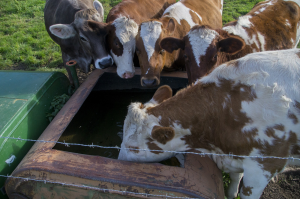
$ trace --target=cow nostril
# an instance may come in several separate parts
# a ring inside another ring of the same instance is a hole
[[[155,86],[156,84],[156,79],[142,79],[143,84],[146,86]]]

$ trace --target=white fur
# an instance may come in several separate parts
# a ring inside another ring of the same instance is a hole
[[[297,24],[297,28],[296,39],[295,47],[293,48],[296,48],[300,40],[300,20]]]
[[[260,49],[261,51],[265,51],[265,45],[266,41],[265,43],[265,38],[261,33],[257,32],[258,39],[260,43]]]
[[[219,35],[216,31],[208,29],[196,29],[194,30],[189,32],[188,35],[189,40],[192,47],[193,53],[198,67],[200,67],[200,56],[205,55],[207,50],[207,49],[214,39]]]
[[[288,28],[292,28],[291,24],[290,24],[288,19],[286,19],[286,23],[285,24]]]
[[[178,23],[179,24],[181,25],[181,20],[185,20],[190,25],[190,29],[191,28],[196,25],[197,25],[193,20],[191,14],[190,16],[190,11],[191,11],[196,14],[201,21],[202,21],[202,17],[199,14],[185,6],[183,3],[179,2],[176,3],[166,9],[163,15],[165,17],[171,17],[175,19]]]
[[[52,34],[62,39],[65,39],[73,37],[76,35],[76,32],[72,25],[60,24],[56,24],[51,26],[50,25],[49,29]]]
[[[145,49],[147,53],[148,57],[148,61],[150,61],[150,59],[152,56],[155,50],[155,45],[162,31],[162,23],[161,23],[157,21],[151,21],[149,22],[145,22],[141,24],[141,30],[140,35],[143,41]]]
[[[223,8],[223,0],[221,0],[220,4],[221,2],[221,9],[220,10],[222,16]]]
[[[124,73],[130,73],[134,74],[135,70],[133,62],[134,52],[135,54],[136,43],[135,38],[138,32],[138,24],[133,20],[123,16],[119,17],[111,24],[115,26],[116,30],[115,34],[123,46],[123,54],[120,56],[115,55],[112,51],[110,52],[116,64],[117,68],[117,74],[121,77],[122,77]]]

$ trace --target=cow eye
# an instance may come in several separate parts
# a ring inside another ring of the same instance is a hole
[[[215,61],[217,59],[218,55],[219,54],[215,54],[213,58]]]
[[[166,51],[163,49],[158,53],[162,54]]]
[[[120,48],[120,45],[116,42],[115,41],[115,46],[118,48]]]
[[[186,54],[184,54],[184,59],[187,60],[188,60],[188,58]]]
[[[85,42],[87,42],[87,39],[83,38],[85,37],[80,36],[80,39]]]

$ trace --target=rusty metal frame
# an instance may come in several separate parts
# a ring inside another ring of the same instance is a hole
[[[124,190],[141,193],[156,194],[168,194],[180,197],[219,198],[224,198],[222,178],[221,172],[209,158],[190,154],[186,155],[185,168],[167,166],[156,163],[140,163],[121,161],[104,157],[78,154],[52,149],[56,143],[46,143],[36,142],[28,153],[12,174],[14,176],[42,180],[48,180],[78,185],[82,184],[96,187],[119,190]],[[97,70],[93,71],[86,81],[81,85],[39,138],[40,140],[57,141],[80,108],[98,80],[105,72],[114,73],[116,68],[110,68],[105,70]],[[6,191],[9,197],[23,198],[38,198],[42,195],[48,195],[53,198],[56,193],[50,191],[42,187],[41,183],[33,181],[25,181],[21,179],[9,178],[6,182]],[[68,189],[73,191],[76,196],[85,196],[88,190],[65,186],[58,184],[52,184],[50,190],[59,190],[63,192]],[[170,73],[162,73],[161,76],[168,76],[186,78],[186,72],[174,72]],[[136,195],[127,193],[125,197],[146,198],[146,196]],[[123,196],[119,193],[111,193],[116,198]],[[71,193],[66,193],[66,198],[72,198]],[[140,74],[139,68],[136,68],[136,74]],[[103,198],[103,195],[98,195],[94,198]],[[64,192],[59,194],[64,197]]]

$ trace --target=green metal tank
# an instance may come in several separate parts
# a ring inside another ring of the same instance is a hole
[[[21,137],[27,139],[37,139],[48,125],[49,121],[46,115],[49,110],[50,104],[53,98],[60,95],[68,93],[69,84],[69,80],[63,73],[57,72],[33,72],[11,71],[0,71],[0,175],[10,175],[32,146],[34,142],[15,140],[4,138],[2,137]],[[6,178],[0,176],[0,198],[8,198],[5,194],[4,185]]]

